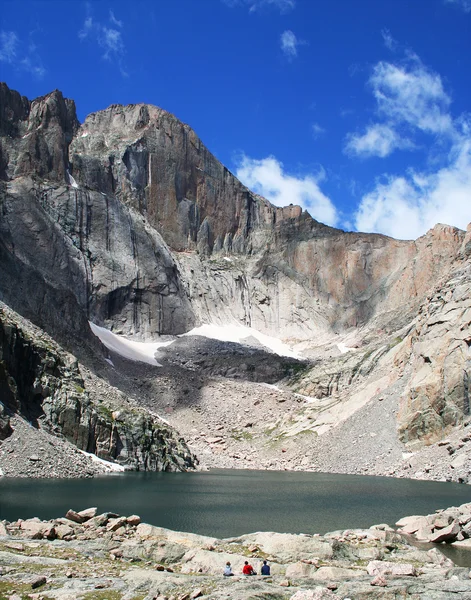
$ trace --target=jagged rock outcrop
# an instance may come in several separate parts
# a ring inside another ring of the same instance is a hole
[[[323,225],[296,206],[277,208],[245,187],[204,146],[192,129],[164,110],[149,105],[111,106],[78,123],[74,103],[55,91],[31,102],[0,84],[0,299],[60,341],[63,347],[91,363],[104,350],[91,333],[87,321],[145,340],[161,335],[179,335],[202,323],[242,324],[290,342],[312,362],[289,382],[294,391],[320,401],[288,423],[280,416],[284,434],[295,440],[301,431],[325,433],[365,410],[379,419],[382,411],[371,403],[388,400],[387,418],[400,431],[395,452],[400,456],[401,444],[431,444],[462,423],[469,413],[469,272],[471,232],[440,224],[416,241],[400,241],[376,234],[348,233]],[[124,416],[125,422],[136,420],[136,428],[126,434],[118,418],[102,435],[99,411],[64,383],[66,393],[52,404],[62,406],[59,417],[48,405],[50,396],[38,392],[29,410],[39,403],[52,425],[57,425],[80,446],[114,457],[127,453],[139,465],[159,467],[149,456],[156,436],[143,434],[140,444],[133,442],[150,427],[146,416]],[[201,366],[191,402],[196,406],[203,396],[204,377],[235,374],[211,358],[202,363],[168,349],[168,365],[180,365],[177,380],[162,378],[156,389],[171,388],[172,409],[189,405],[187,385],[179,386],[181,373],[191,374]],[[282,369],[274,360],[268,369],[250,375],[237,365],[235,377],[273,382]],[[152,395],[154,372],[145,373],[140,402],[165,406],[165,401]],[[0,413],[0,437],[8,435],[8,416]],[[129,380],[108,372],[109,379],[130,390]],[[10,398],[16,397],[8,373],[2,384]]]
[[[80,449],[129,468],[140,470],[185,470],[195,466],[195,459],[182,440],[166,425],[138,406],[127,401],[122,393],[121,404],[112,401],[109,392],[104,398],[93,388],[87,390],[76,358],[63,350],[48,336],[33,326],[22,321],[2,303],[0,307],[0,434],[2,440],[12,434],[10,419],[13,415],[18,415],[34,427],[63,437]]]
[[[438,227],[416,242],[397,241],[380,235],[345,233],[318,223],[298,207],[277,208],[242,185],[204,146],[193,131],[166,111],[149,105],[114,106],[90,115],[79,128],[73,104],[56,91],[31,103],[3,85],[2,147],[4,184],[0,190],[3,217],[0,223],[5,281],[31,269],[30,278],[44,279],[43,292],[52,298],[51,288],[61,297],[54,307],[77,305],[87,318],[133,335],[179,334],[219,311],[221,319],[242,321],[284,338],[307,339],[322,332],[359,326],[385,313],[385,325],[392,314],[411,315],[434,281],[447,270],[462,245],[464,233],[449,227]],[[32,317],[43,316],[42,326],[52,327],[50,315],[40,315],[42,303],[34,304],[35,293],[27,301],[1,287],[2,299]],[[244,263],[217,270],[210,261],[226,254]],[[178,251],[180,272],[171,252]]]
[[[452,277],[424,302],[420,310],[415,327],[408,339],[404,349],[396,360],[398,364],[408,370],[410,375],[401,399],[398,416],[400,437],[405,442],[433,443],[447,435],[456,426],[471,414],[470,403],[471,383],[471,264],[467,263],[452,273]]]

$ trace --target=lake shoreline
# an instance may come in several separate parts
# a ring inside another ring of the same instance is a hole
[[[279,600],[331,600],[350,597],[356,599],[407,597],[410,592],[416,600],[437,600],[462,594],[471,594],[469,567],[458,567],[442,553],[437,545],[427,550],[419,549],[398,532],[383,524],[364,529],[341,530],[319,535],[260,532],[225,539],[175,531],[142,523],[137,514],[125,517],[110,512],[99,514],[92,508],[80,512],[70,511],[63,517],[41,522],[38,518],[0,523],[0,596],[37,590],[42,596],[59,600],[90,598],[157,598],[161,600],[189,600],[195,598],[245,600],[264,597]],[[246,560],[259,573],[264,560],[271,568],[270,577],[246,577],[240,573]],[[462,521],[471,520],[471,503],[456,508]],[[444,525],[446,510],[430,516],[437,525]],[[228,561],[235,576],[227,579],[221,574]],[[413,516],[402,520],[411,528]]]

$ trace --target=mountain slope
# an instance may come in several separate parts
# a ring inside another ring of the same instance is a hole
[[[263,464],[297,466],[307,447],[321,456],[330,432],[345,426],[386,388],[391,397],[389,439],[395,439],[396,459],[384,461],[383,472],[399,462],[406,444],[429,445],[461,425],[469,413],[469,347],[465,347],[469,326],[466,304],[470,292],[465,274],[459,310],[452,308],[457,274],[469,264],[469,233],[440,224],[416,241],[399,241],[381,235],[345,232],[320,224],[296,206],[277,208],[242,185],[204,146],[195,133],[168,112],[150,105],[113,106],[89,116],[81,126],[76,119],[74,103],[55,91],[31,102],[0,83],[0,300],[46,331],[109,384],[126,392],[142,405],[167,412],[172,423],[191,439],[197,434],[191,424],[220,405],[239,422],[241,398],[253,384],[283,381],[282,385],[311,398],[309,407],[299,405],[299,396],[291,398],[289,419],[282,392],[272,391],[281,400],[270,407],[275,425],[241,438],[237,423],[233,441],[218,453],[224,459],[244,441],[253,450],[271,439]],[[174,343],[163,350],[163,367],[143,366],[112,355],[113,366],[97,361],[105,351],[88,326],[88,321],[139,340],[183,334],[202,324],[240,324],[288,342],[308,362],[276,360],[264,350],[254,350],[254,339],[237,347],[200,343],[196,337]],[[430,297],[444,293],[449,330],[464,332],[445,348],[445,333],[434,334],[436,359],[418,350],[429,343],[428,325],[418,326],[430,309]],[[230,438],[230,422],[209,418],[198,425]],[[335,463],[316,460],[302,463],[317,468],[335,469]],[[277,442],[287,437],[289,442],[280,463]],[[224,395],[216,393],[220,376],[224,378]],[[340,465],[342,452],[337,440],[334,455]],[[193,439],[201,453],[207,446]],[[257,419],[264,420],[263,412],[256,409]],[[381,410],[370,417],[381,419]]]

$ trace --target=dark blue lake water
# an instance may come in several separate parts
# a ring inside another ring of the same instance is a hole
[[[209,472],[183,473],[128,473],[84,480],[0,479],[0,519],[12,520],[30,517],[51,518],[64,515],[68,508],[79,510],[96,505],[100,511],[113,511],[120,514],[139,514],[143,521],[176,530],[192,532],[219,537],[228,537],[256,531],[271,531],[301,533],[324,533],[332,530],[370,526],[379,523],[393,524],[403,516],[415,514],[428,514],[438,509],[471,501],[471,487],[466,485],[377,477],[295,472],[228,470],[213,470]]]

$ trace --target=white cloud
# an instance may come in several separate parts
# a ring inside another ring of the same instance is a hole
[[[299,43],[294,33],[290,30],[286,30],[281,34],[280,38],[281,48],[283,52],[289,59],[294,59],[297,55],[297,47]]]
[[[416,55],[409,53],[405,64],[395,64],[387,62],[379,62],[374,67],[368,83],[376,102],[376,111],[379,121],[367,127],[364,134],[353,133],[347,134],[344,151],[351,156],[370,157],[368,156],[388,157],[395,149],[408,150],[415,148],[413,137],[416,132],[437,135],[451,139],[455,134],[455,126],[449,112],[451,99],[444,89],[440,76],[426,68]],[[383,32],[383,37],[389,35]]]
[[[121,32],[115,29],[107,28],[106,26],[102,28],[102,33],[98,40],[99,44],[105,49],[105,54],[102,56],[107,59],[111,59],[112,56],[121,56],[124,52],[124,44],[123,44]]]
[[[401,239],[415,239],[439,222],[463,228],[471,221],[471,138],[467,130],[453,148],[447,164],[435,173],[422,173],[413,171],[402,177],[388,176],[384,182],[378,182],[374,190],[364,196],[355,215],[355,223],[357,230],[369,232],[379,232]]]
[[[82,29],[79,30],[78,35],[79,39],[86,40],[97,43],[99,47],[103,49],[102,58],[109,61],[117,64],[121,73],[125,78],[128,75],[123,64],[123,58],[125,54],[125,47],[121,31],[114,27],[110,27],[94,20],[92,16],[88,15],[84,22]],[[110,9],[109,16],[109,20],[112,25],[121,28],[123,27],[123,22],[117,19],[114,13]],[[88,4],[88,11],[90,9]]]
[[[363,135],[355,134],[348,134],[347,141],[344,149],[347,154],[365,157],[377,156],[383,158],[389,155],[396,149],[410,149],[414,147],[413,143],[406,138],[402,138],[393,128],[386,124],[375,124],[368,127]]]
[[[454,4],[461,8],[466,12],[471,12],[471,0],[445,0],[445,3],[450,4]]]
[[[124,27],[123,26],[123,22],[122,21],[117,19],[114,14],[112,10],[110,10],[109,13],[110,22],[114,25],[120,28]]]
[[[249,7],[249,12],[256,12],[261,10],[265,8],[274,8],[278,10],[282,13],[285,13],[295,8],[296,0],[222,0],[227,6],[232,7],[244,5]]]
[[[416,56],[412,56],[410,66],[400,66],[385,62],[380,62],[375,66],[369,82],[376,100],[379,114],[394,122],[402,122],[428,133],[442,133],[450,130],[452,123],[448,110],[451,100],[444,90],[440,76],[426,69]]]
[[[93,21],[93,17],[89,16],[85,19],[83,27],[80,31],[79,29],[78,37],[82,40],[86,38],[94,31],[96,26]]]
[[[248,187],[255,192],[265,197],[277,206],[286,206],[290,204],[296,204],[307,210],[316,219],[334,227],[338,221],[338,215],[335,207],[329,198],[320,190],[319,183],[323,178],[323,174],[296,176],[288,174],[284,171],[283,164],[273,156],[258,160],[243,155],[240,161],[236,173],[237,177]]]
[[[383,39],[385,45],[389,50],[394,51],[398,48],[398,43],[393,37],[388,29],[383,29],[381,32]]]
[[[317,123],[313,123],[311,127],[313,137],[315,138],[313,139],[318,139],[321,135],[325,133],[326,129],[321,126]]]
[[[36,46],[33,42],[30,42],[27,49],[24,49],[25,45],[20,40],[15,32],[11,31],[0,31],[0,61],[10,65],[16,69],[25,71],[31,74],[35,79],[40,79],[45,75],[46,71],[43,65]]]
[[[5,62],[10,64],[13,63],[16,57],[17,49],[19,41],[17,36],[15,32],[11,31],[0,31],[0,61]]]

